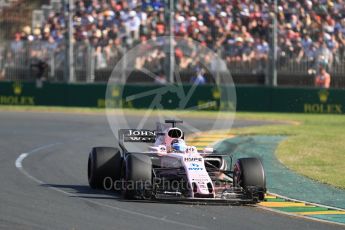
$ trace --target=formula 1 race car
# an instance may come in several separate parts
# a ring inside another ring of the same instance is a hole
[[[166,199],[180,201],[211,201],[248,204],[254,204],[263,200],[266,192],[266,184],[265,173],[261,161],[256,158],[240,158],[233,164],[233,157],[228,154],[219,154],[211,148],[206,148],[202,151],[198,151],[196,147],[185,144],[183,131],[175,125],[183,121],[166,120],[165,124],[157,123],[157,130],[119,129],[119,148],[107,147],[94,147],[89,155],[88,164],[88,183],[93,188],[104,188],[108,190],[112,187],[121,192],[126,199]],[[131,150],[131,146],[136,146],[135,151]]]

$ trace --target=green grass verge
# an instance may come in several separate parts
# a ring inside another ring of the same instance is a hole
[[[252,127],[233,129],[229,132],[236,135],[285,135],[289,137],[286,140],[280,143],[277,149],[276,154],[279,160],[289,168],[301,174],[324,183],[345,189],[345,177],[344,173],[345,167],[345,116],[341,115],[325,115],[303,114],[260,113],[246,113],[240,112],[235,114],[238,119],[273,120],[286,122],[286,125],[270,125],[259,127]],[[57,112],[70,113],[99,114],[104,114],[105,109],[87,108],[44,107],[16,106],[0,106],[0,110],[23,111]],[[164,114],[177,114],[181,117],[190,117],[216,119],[216,117],[222,118],[226,118],[230,115],[227,113],[203,112],[169,111],[164,111]],[[124,110],[125,114],[143,116],[141,110]],[[159,112],[153,110],[152,115],[157,115]]]
[[[291,169],[303,175],[321,182],[345,189],[345,176],[344,172],[345,168],[345,116],[341,115],[317,115],[295,114],[280,114],[258,113],[238,113],[237,117],[246,119],[250,118],[270,120],[295,121],[290,125],[272,125],[261,127],[251,127],[240,129],[233,129],[231,132],[237,135],[287,135],[288,137],[285,141],[281,142],[276,150],[276,154],[279,161]]]

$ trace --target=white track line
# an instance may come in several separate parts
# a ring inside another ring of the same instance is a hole
[[[167,219],[166,220],[166,216],[160,217],[149,215],[142,213],[134,211],[128,210],[122,208],[101,203],[96,201],[83,198],[79,197],[76,197],[74,193],[67,192],[61,189],[51,186],[46,186],[49,188],[55,191],[62,193],[71,197],[74,197],[90,203],[109,208],[114,210],[119,211],[126,213],[143,217],[154,220],[163,222],[177,225],[190,228],[199,229],[206,229],[205,227],[184,223]],[[23,160],[29,156],[42,150],[47,149],[63,143],[54,143],[52,144],[44,145],[42,146],[25,153],[20,154],[16,160],[15,163],[16,168],[24,174],[25,176],[39,184],[48,184],[44,182],[31,175],[24,169],[22,164]]]
[[[26,158],[28,154],[27,153],[23,153],[16,159],[15,164],[15,166],[18,168],[22,168],[22,162],[24,159],[25,158]]]

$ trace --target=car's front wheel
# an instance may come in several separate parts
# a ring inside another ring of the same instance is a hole
[[[143,194],[147,191],[151,189],[152,183],[152,162],[150,157],[145,155],[139,154],[129,154],[126,159],[123,163],[122,170],[122,175],[124,183],[123,190],[123,195],[125,199],[134,199],[139,194]]]
[[[254,187],[259,191],[260,191],[258,195],[259,200],[263,200],[264,198],[264,194],[266,191],[266,181],[264,169],[260,159],[254,158],[241,158],[239,159],[238,159],[234,167],[233,182],[235,187],[241,187],[246,190],[247,190]]]
[[[122,159],[119,149],[110,147],[93,147],[89,155],[88,162],[88,181],[91,188],[96,188],[100,189],[107,188],[107,189],[111,188],[116,181],[120,180]]]

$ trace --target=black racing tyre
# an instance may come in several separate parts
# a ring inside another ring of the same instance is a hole
[[[88,164],[88,181],[91,188],[104,189],[110,189],[116,181],[119,181],[121,176],[121,169],[122,159],[121,154],[118,148],[108,147],[93,147],[89,155]]]
[[[266,181],[264,169],[262,164],[260,160],[256,158],[241,158],[239,159],[238,159],[234,167],[234,179],[233,177],[234,186],[237,187],[239,186],[245,189],[249,187],[255,187],[259,189],[264,193],[260,194],[260,200],[262,200],[264,195],[265,190],[266,192]]]
[[[126,159],[123,165],[123,169],[122,174],[124,182],[122,193],[125,199],[135,199],[139,191],[144,192],[142,191],[149,190],[152,184],[152,162],[150,157],[145,155],[139,154],[129,154]]]

